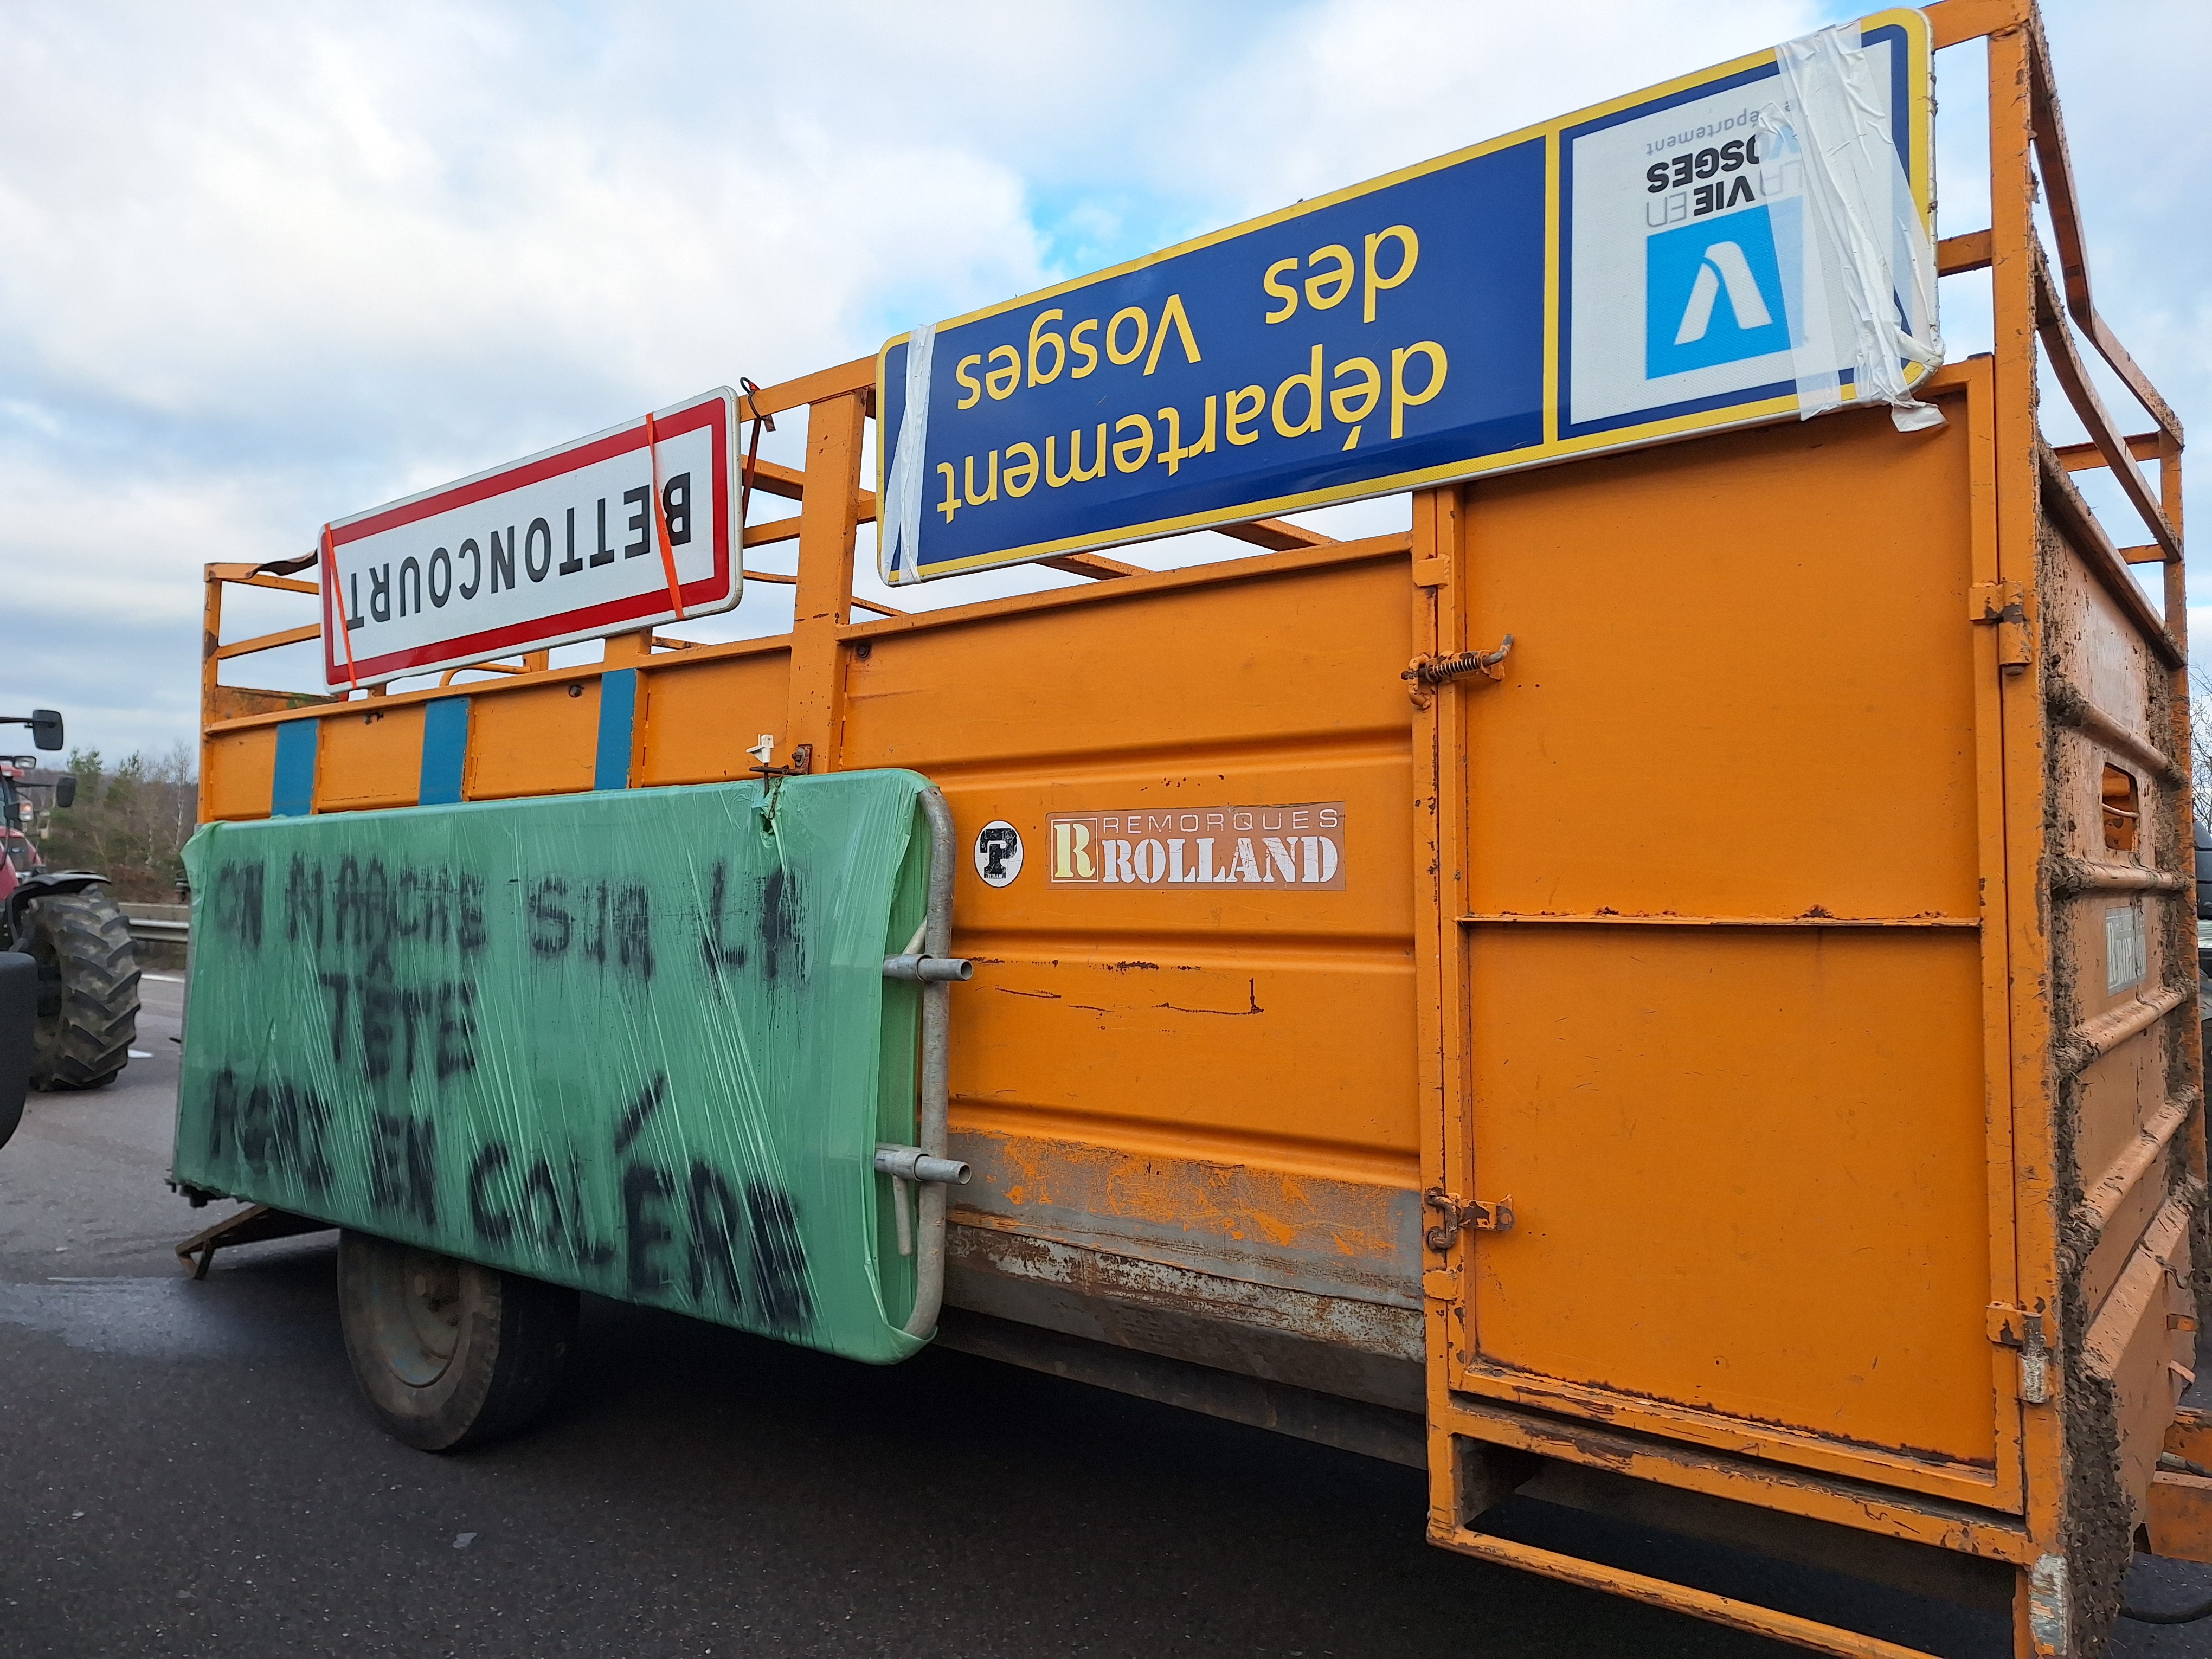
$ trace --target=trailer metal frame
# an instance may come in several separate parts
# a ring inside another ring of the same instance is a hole
[[[2008,1600],[2021,1659],[2094,1650],[2117,1604],[2112,1520],[2086,1521],[2104,1480],[2156,1547],[2212,1560],[2212,1483],[2158,1461],[2203,1455],[2212,1431],[2176,1407],[2205,1258],[2203,1057],[2193,1007],[2194,947],[2160,943],[2142,994],[2084,1013],[2066,990],[2068,904],[2115,893],[2148,907],[2154,942],[2192,928],[2186,623],[2179,421],[2097,312],[2048,49],[2033,0],[1944,0],[1926,9],[1938,49],[1987,41],[1992,222],[1939,243],[1942,273],[1990,272],[1995,350],[1944,368],[1923,388],[1960,427],[1966,462],[1978,910],[1908,915],[1485,912],[1469,899],[1468,755],[1502,653],[1476,594],[1498,484],[1445,485],[1414,494],[1411,532],[1340,542],[1275,520],[1231,527],[1256,556],[1158,573],[1089,553],[1042,561],[1091,585],[907,615],[852,592],[856,533],[878,511],[860,471],[877,361],[872,355],[749,394],[748,416],[807,412],[805,466],[753,465],[752,492],[798,502],[797,513],[746,526],[749,550],[797,543],[797,574],[746,574],[796,589],[787,634],[707,647],[641,632],[608,639],[604,663],[553,669],[545,656],[479,665],[495,682],[335,698],[224,685],[222,664],[316,636],[313,624],[225,642],[222,596],[234,585],[313,596],[315,585],[263,566],[208,566],[203,676],[202,808],[209,817],[262,817],[279,796],[280,732],[307,724],[313,811],[413,805],[424,707],[465,692],[478,709],[466,786],[473,797],[591,788],[600,684],[612,674],[637,677],[628,778],[640,784],[741,775],[735,738],[696,729],[707,707],[777,709],[780,747],[821,769],[884,763],[874,654],[1020,623],[1043,629],[1121,605],[1130,629],[1227,595],[1308,580],[1324,603],[1394,571],[1405,581],[1403,750],[1368,703],[1337,714],[1332,765],[1411,765],[1409,939],[1419,1155],[1306,1141],[1285,1164],[1427,1194],[1414,1217],[1423,1383],[1411,1389],[1402,1334],[1359,1339],[1401,1369],[1300,1370],[1316,1332],[1389,1326],[1382,1304],[1363,1312],[1283,1279],[1237,1361],[1159,1332],[1220,1315],[1166,1257],[1114,1283],[1097,1255],[973,1206],[957,1212],[949,1341],[1363,1450],[1404,1457],[1425,1413],[1432,1541],[1469,1555],[1637,1599],[1822,1652],[1897,1657],[1895,1644],[1487,1533],[1482,1514],[1511,1491],[1577,1491],[1591,1508],[1624,1476],[1683,1530],[1741,1537],[1744,1515],[1784,1516],[1877,1577],[1947,1581],[1960,1600]],[[1480,1185],[1478,1061],[1468,1024],[1472,937],[1626,933],[1844,939],[1854,930],[1978,951],[1986,1079],[1988,1370],[1999,1419],[1986,1460],[1875,1445],[1479,1363],[1482,1252],[1510,1247],[1514,1195]],[[2045,822],[2061,776],[2102,755],[2138,777],[2143,856],[2111,860],[2058,848]],[[2111,703],[2058,629],[2094,613],[2155,665],[2152,724]],[[1150,1311],[1149,1337],[1114,1323],[1020,1334],[1024,1306],[999,1299],[1027,1250],[1030,1277]],[[2147,1107],[2091,1169],[2061,1106],[2125,1055]],[[1236,1169],[1250,1134],[1130,1121],[1125,1146],[1138,1161],[1172,1148]],[[1000,727],[913,763],[941,780],[957,807]],[[2053,447],[2038,422],[2041,358],[2089,441]],[[2071,482],[2101,469],[2142,527],[2115,538]],[[2148,415],[2149,430],[2125,434],[2098,394],[2083,349],[2093,350]],[[2115,1443],[2085,1444],[2069,1398],[2112,1388]],[[987,980],[1019,952],[999,919],[963,942]],[[1005,1126],[954,1079],[954,1143]],[[1395,973],[1395,920],[1355,941],[1364,972]],[[1000,1275],[960,1313],[962,1268]],[[1048,755],[1024,751],[994,773],[1049,770]],[[2160,599],[2145,594],[2133,568],[2162,566]],[[2039,191],[2057,245],[2045,250],[2034,219]],[[1257,739],[1229,746],[1255,763],[1271,752]],[[1015,996],[1048,995],[1000,974]]]

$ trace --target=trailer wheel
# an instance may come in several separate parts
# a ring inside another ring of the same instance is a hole
[[[87,1090],[109,1084],[126,1066],[139,1006],[139,973],[125,916],[104,893],[91,891],[39,898],[27,908],[20,946],[39,963],[40,1011],[34,1030],[31,1086],[42,1091]]]
[[[577,1291],[348,1230],[340,1236],[337,1279],[342,1323],[352,1369],[367,1402],[391,1434],[419,1449],[459,1451],[519,1429],[546,1403],[561,1377],[579,1317]]]

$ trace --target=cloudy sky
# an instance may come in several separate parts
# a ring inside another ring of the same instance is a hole
[[[304,551],[322,522],[617,422],[743,374],[765,384],[872,351],[887,336],[1855,15],[1824,0],[1332,0],[1274,5],[1187,0],[945,4],[544,4],[0,3],[0,712],[59,706],[76,744],[162,749],[194,729],[201,564]],[[2212,136],[2194,118],[2212,82],[2212,8],[2197,0],[2057,0],[2047,9],[2103,312],[2185,418],[2212,421]],[[1941,56],[1942,231],[1978,228],[1978,47]],[[693,635],[719,638],[781,626],[775,590],[752,589],[742,611]],[[1975,307],[1944,290],[1954,354],[1977,349]],[[252,682],[310,684],[307,647]],[[273,628],[313,617],[275,608],[246,618]],[[790,431],[764,452],[799,459]]]

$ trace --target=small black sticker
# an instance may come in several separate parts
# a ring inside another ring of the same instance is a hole
[[[993,888],[1002,888],[1011,884],[1021,872],[1024,856],[1022,839],[1015,827],[1005,820],[995,820],[985,825],[977,836],[975,850],[975,864],[980,878]]]

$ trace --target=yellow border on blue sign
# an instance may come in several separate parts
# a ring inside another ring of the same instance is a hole
[[[1510,472],[1601,452],[1638,447],[1795,416],[1798,400],[1794,393],[1562,440],[1558,437],[1560,307],[1559,280],[1561,143],[1565,129],[1772,63],[1777,49],[1768,47],[1210,233],[1116,265],[942,321],[940,330],[981,321],[1112,279],[1540,137],[1546,142],[1543,442],[1495,455],[1063,538],[948,561],[897,582],[878,567],[888,584],[906,586],[959,574],[1120,545],[1462,480]],[[1907,183],[1932,239],[1933,134],[1932,32],[1922,11],[1894,7],[1856,20],[1862,33],[1894,26],[1905,33],[1914,161]],[[888,353],[910,337],[902,332],[886,340],[877,354],[877,409],[884,408]],[[885,501],[890,441],[879,434],[877,447],[877,500]],[[1908,385],[1917,386],[1929,371],[1915,363],[1905,370]],[[1856,387],[1845,386],[1844,399],[1856,399]]]

